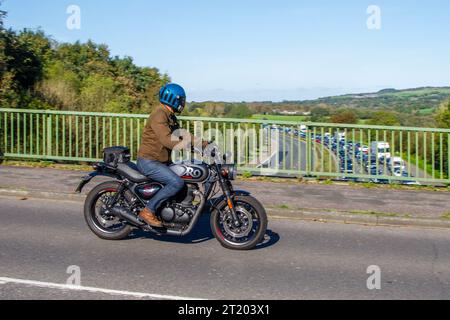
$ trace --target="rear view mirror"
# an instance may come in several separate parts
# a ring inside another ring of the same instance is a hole
[[[232,156],[232,153],[231,152],[227,152],[223,155],[223,159],[224,163],[227,163],[228,160],[231,160]]]

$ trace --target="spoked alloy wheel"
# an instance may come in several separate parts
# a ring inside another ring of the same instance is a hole
[[[108,202],[111,198],[115,196],[116,192],[111,190],[106,190],[102,193],[100,193],[95,204],[94,212],[95,212],[93,219],[95,224],[101,231],[105,232],[109,232],[113,233],[122,230],[126,225],[124,221],[122,221],[117,217],[107,212],[106,206]],[[116,205],[121,205],[123,201],[119,201]]]
[[[253,248],[263,240],[267,227],[267,216],[263,207],[255,198],[248,196],[235,197],[234,205],[236,213],[240,221],[240,226],[235,226],[232,219],[231,212],[225,202],[218,206],[218,210],[213,211],[211,218],[211,225],[213,233],[219,242],[226,248],[238,250],[248,250]]]
[[[237,242],[244,242],[251,238],[259,227],[259,220],[257,216],[258,215],[254,213],[254,209],[247,204],[238,203],[238,206],[235,207],[236,214],[241,222],[241,226],[237,227],[233,224],[233,218],[232,220],[231,210],[227,207],[226,211],[221,213],[220,222],[219,221],[221,231],[232,241]]]
[[[92,232],[102,239],[113,240],[118,240],[126,238],[132,230],[131,226],[117,217],[107,212],[106,205],[109,199],[115,195],[119,186],[119,182],[105,182],[94,188],[89,194],[85,203],[84,215],[87,223]],[[116,205],[126,206],[127,204],[125,199],[120,199]]]

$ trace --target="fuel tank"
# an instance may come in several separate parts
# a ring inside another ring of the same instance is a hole
[[[174,164],[170,166],[170,169],[187,182],[196,182],[196,183],[205,181],[208,178],[209,174],[208,166],[205,164],[197,164],[191,161],[185,161],[185,162]]]

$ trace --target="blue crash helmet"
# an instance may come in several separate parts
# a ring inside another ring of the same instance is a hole
[[[181,113],[185,107],[186,99],[186,95],[185,91],[181,86],[177,84],[172,83],[166,85],[160,89],[159,95],[159,99],[161,103],[170,107],[174,112]]]

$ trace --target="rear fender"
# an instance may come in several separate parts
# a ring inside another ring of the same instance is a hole
[[[110,177],[116,179],[120,179],[120,177],[119,176],[115,174],[102,171],[95,171],[93,172],[92,172],[88,175],[84,176],[81,180],[75,192],[77,193],[81,193],[83,189],[94,177],[101,176],[105,176]]]

